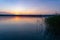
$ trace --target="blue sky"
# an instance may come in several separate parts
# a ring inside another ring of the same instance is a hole
[[[54,13],[56,11],[60,13],[60,0],[0,0],[0,11],[10,11],[8,12],[13,11],[11,12],[15,11],[20,12],[25,12],[29,13],[30,11],[31,15],[33,13],[37,14],[35,13],[39,14],[48,13]]]

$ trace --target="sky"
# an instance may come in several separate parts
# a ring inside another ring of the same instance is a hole
[[[56,12],[60,13],[60,0],[0,0],[0,12],[4,12],[8,12],[8,14],[19,14],[17,15],[22,14],[54,14]],[[1,14],[2,13],[0,13],[0,14]],[[5,13],[5,14],[6,14],[7,13]]]

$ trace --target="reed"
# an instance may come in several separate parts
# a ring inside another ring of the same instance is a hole
[[[56,16],[49,17],[45,19],[45,21],[48,27],[47,26],[47,30],[48,32],[53,34],[55,39],[60,40],[60,16],[58,15],[54,15]]]

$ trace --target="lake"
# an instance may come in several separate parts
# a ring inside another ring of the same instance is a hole
[[[11,16],[0,16],[0,40],[49,40],[48,38],[49,38],[50,35],[47,36],[47,33],[46,33],[46,27],[48,27],[45,25],[45,17],[18,17],[18,16],[13,16],[12,18]],[[50,39],[51,40],[51,39]]]

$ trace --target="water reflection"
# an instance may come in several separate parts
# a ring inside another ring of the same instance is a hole
[[[0,39],[3,40],[43,40],[45,29],[44,18],[32,17],[20,17],[16,16],[14,17],[0,17]]]
[[[0,22],[5,22],[10,23],[14,22],[12,23],[24,22],[34,23],[38,22],[36,20],[39,18],[35,19],[37,18],[27,17],[2,17],[1,19],[0,17]],[[40,19],[39,19],[39,20],[43,21]]]

